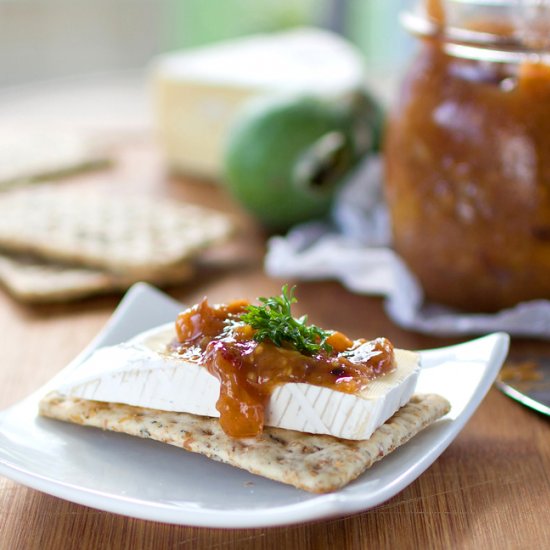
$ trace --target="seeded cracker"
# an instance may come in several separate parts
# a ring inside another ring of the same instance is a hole
[[[82,267],[66,266],[48,263],[28,257],[12,257],[0,255],[0,282],[13,296],[22,301],[31,303],[60,302],[113,291],[123,291],[140,280],[135,278]],[[178,284],[188,280],[192,275],[193,271],[191,266],[187,264],[182,264],[165,270],[150,282],[157,285]]]
[[[315,493],[325,493],[340,489],[378,461],[449,411],[451,406],[446,399],[437,395],[416,395],[367,440],[353,441],[275,428],[265,428],[262,434],[254,438],[236,439],[227,436],[221,428],[218,419],[182,413],[167,412],[112,403],[106,403],[67,397],[53,391],[40,402],[40,414],[55,419],[151,439],[170,444],[249,471],[253,473]]]
[[[104,270],[135,279],[158,280],[164,271],[180,265],[201,250],[228,237],[233,229],[227,216],[198,206],[143,196],[110,195],[107,191],[81,189],[63,186],[40,185],[0,194],[0,248],[13,253],[31,254],[40,258]]]

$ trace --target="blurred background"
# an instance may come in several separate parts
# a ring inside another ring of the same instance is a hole
[[[163,52],[202,45],[244,35],[305,25],[313,25],[333,29],[349,38],[364,53],[370,70],[383,73],[394,72],[402,67],[411,49],[410,39],[399,27],[398,12],[413,0],[0,0],[0,86],[5,87],[36,81],[72,76],[144,68],[156,54]]]

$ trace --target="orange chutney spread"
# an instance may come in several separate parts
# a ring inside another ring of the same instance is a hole
[[[220,381],[220,394],[216,407],[219,412],[222,429],[229,435],[235,437],[252,437],[262,432],[264,423],[265,409],[276,386],[287,383],[305,383],[354,394],[364,389],[372,379],[395,370],[396,366],[392,344],[386,338],[379,338],[372,341],[360,340],[352,341],[340,332],[331,332],[326,340],[328,350],[322,349],[309,355],[296,350],[290,342],[283,342],[279,347],[269,340],[259,341],[255,340],[256,331],[252,326],[241,321],[241,317],[247,310],[249,303],[245,301],[235,301],[228,304],[211,306],[205,298],[198,304],[179,314],[176,323],[177,340],[175,350],[185,358],[199,362]]]
[[[390,117],[385,146],[386,170],[386,194],[391,213],[395,247],[419,280],[428,299],[470,311],[494,311],[526,300],[550,297],[550,65],[533,56],[528,61],[509,63],[464,58],[448,54],[446,39],[443,31],[423,38],[421,48],[404,81],[400,96]],[[495,36],[505,34],[505,26],[495,21],[476,21],[475,28]],[[430,2],[433,20],[444,19],[438,2]]]

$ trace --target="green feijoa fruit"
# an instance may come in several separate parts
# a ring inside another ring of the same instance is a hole
[[[353,118],[342,103],[306,96],[255,99],[242,111],[230,133],[224,156],[225,181],[232,194],[254,215],[265,225],[271,228],[281,230],[300,222],[325,215],[329,211],[335,192],[357,162],[356,147],[353,142]]]

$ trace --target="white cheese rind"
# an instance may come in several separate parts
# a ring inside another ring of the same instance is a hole
[[[143,346],[128,344],[102,348],[98,350],[87,360],[57,389],[63,394],[93,400],[123,403],[131,405],[170,411],[186,412],[208,416],[220,416],[215,406],[219,393],[219,382],[205,368],[193,363],[185,363],[172,357],[160,355]]]
[[[57,389],[67,395],[93,400],[124,403],[130,405],[216,417],[220,416],[215,407],[219,394],[220,382],[197,363],[183,361],[179,358],[157,352],[167,343],[165,326],[147,333],[127,344],[99,349],[62,383]],[[313,433],[326,434],[345,439],[366,439],[398,409],[409,400],[414,390],[420,367],[417,353],[395,350],[399,369],[374,381],[358,396],[307,384],[285,384],[275,390],[266,411],[266,425]]]

